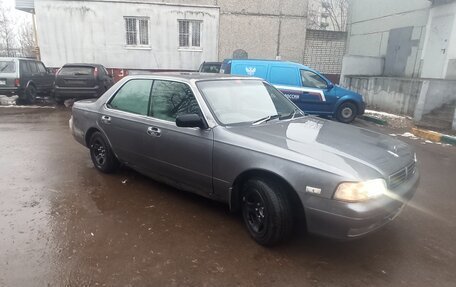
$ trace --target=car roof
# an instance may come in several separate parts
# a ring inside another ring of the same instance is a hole
[[[38,60],[33,58],[29,58],[13,57],[0,57],[0,60],[3,61],[8,61],[21,60],[36,61],[40,61]]]
[[[250,79],[263,81],[263,79],[247,76],[232,75],[228,74],[212,73],[187,72],[186,72],[156,72],[149,74],[140,74],[124,77],[130,79],[139,79],[158,78],[162,78],[168,80],[179,80],[187,82],[192,82],[208,80],[229,80],[242,79],[246,79],[250,80]]]
[[[226,59],[222,62],[227,63],[229,63],[234,61],[237,62],[251,62],[252,64],[259,63],[257,64],[264,63],[281,63],[291,67],[295,67],[308,70],[315,71],[315,70],[309,67],[299,63],[288,61],[278,60],[258,59]]]
[[[69,63],[65,64],[61,67],[69,67],[73,66],[82,67],[87,67],[102,66],[101,64],[85,63]]]

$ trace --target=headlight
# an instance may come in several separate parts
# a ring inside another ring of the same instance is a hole
[[[334,195],[334,199],[349,202],[360,202],[379,197],[387,192],[387,186],[385,180],[381,179],[376,179],[362,182],[346,182],[339,184],[339,185]]]

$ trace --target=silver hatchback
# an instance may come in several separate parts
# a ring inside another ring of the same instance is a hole
[[[74,103],[70,126],[77,141],[89,148],[91,157],[96,168],[103,172],[114,172],[121,162],[155,179],[227,204],[232,211],[241,210],[248,232],[260,245],[271,245],[283,241],[289,237],[298,218],[303,218],[309,232],[339,239],[356,238],[376,230],[396,217],[413,195],[419,180],[415,154],[407,144],[384,135],[352,126],[305,115],[279,91],[261,79],[212,74],[176,73],[125,77],[97,100],[85,100]]]

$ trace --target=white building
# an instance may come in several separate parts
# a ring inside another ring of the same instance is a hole
[[[375,0],[352,0],[350,10],[348,44],[342,73],[346,75],[361,75],[407,77],[416,78],[456,79],[456,2],[452,0],[385,0],[381,1]]]
[[[152,3],[142,0],[103,1],[73,1],[41,0],[35,2],[36,21],[38,29],[40,51],[42,59],[48,66],[59,67],[68,62],[88,62],[101,63],[108,67],[115,68],[150,69],[191,69],[196,67],[204,60],[217,60],[219,11],[218,7],[198,5],[186,5],[159,3]]]
[[[196,69],[204,61],[219,61],[241,55],[251,58],[282,59],[303,62],[304,57],[307,11],[307,0],[251,0],[122,0],[16,0],[16,8],[23,10],[35,11],[38,40],[42,60],[51,67],[58,67],[68,62],[95,62],[103,64],[109,68],[150,69]]]

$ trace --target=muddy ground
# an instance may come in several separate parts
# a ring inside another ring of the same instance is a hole
[[[397,219],[378,232],[360,240],[348,242],[338,242],[300,233],[285,245],[267,249],[260,246],[250,239],[240,217],[229,213],[226,206],[166,186],[148,179],[133,171],[124,169],[113,175],[102,174],[93,167],[87,150],[73,140],[68,128],[69,110],[64,108],[45,107],[29,108],[0,108],[0,286],[449,286],[456,286],[456,148],[429,143],[419,139],[401,138],[416,148],[422,177],[420,187],[411,203]],[[359,121],[355,123],[388,134],[401,132]]]

